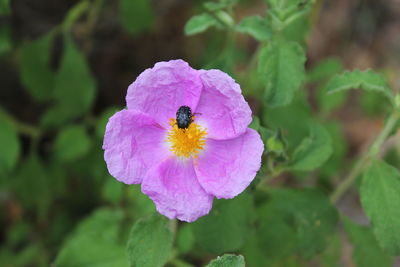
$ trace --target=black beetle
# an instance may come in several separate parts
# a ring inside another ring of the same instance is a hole
[[[176,121],[179,129],[187,129],[189,126],[192,121],[193,123],[193,115],[191,110],[190,107],[186,106],[180,106],[176,114]]]

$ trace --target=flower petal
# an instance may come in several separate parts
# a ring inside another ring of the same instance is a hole
[[[146,70],[140,74],[136,80],[129,86],[126,98],[128,109],[138,110],[147,114],[155,119],[159,123],[165,127],[169,127],[169,118],[176,118],[176,113],[179,107],[184,105],[188,106],[193,110],[195,110],[201,93],[202,87],[201,81],[199,77],[199,72],[193,69],[183,60],[172,60],[172,61],[156,63],[154,67]]]
[[[208,213],[212,207],[213,196],[207,194],[197,181],[196,175],[191,161],[181,161],[174,156],[162,162],[159,166],[152,168],[147,174],[142,183],[142,192],[146,194],[155,202],[157,211],[171,219],[176,218],[184,221],[191,222]]]
[[[108,122],[104,139],[103,148],[105,150],[104,157],[110,174],[118,180],[127,184],[136,184],[141,182],[147,171],[151,167],[169,156],[170,152],[165,141],[167,132],[160,125],[147,115],[139,112],[128,110],[123,110],[113,115]]]
[[[261,163],[261,158],[264,148],[264,146],[258,133],[250,128],[244,134],[236,138],[228,140],[217,140],[207,139],[205,153],[199,156],[194,165],[198,180],[203,188],[209,193],[219,198],[232,198],[239,194],[251,183],[260,167]]]
[[[206,71],[202,70],[200,77],[203,83],[203,90],[197,107],[195,111],[196,115],[196,121],[206,128],[208,133],[208,138],[219,139],[228,139],[233,138],[245,132],[251,120],[251,111],[249,106],[242,95],[240,87],[230,76],[223,72],[218,70],[210,70]]]

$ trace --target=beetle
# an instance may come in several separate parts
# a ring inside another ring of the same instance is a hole
[[[193,121],[193,115],[190,107],[186,106],[180,106],[177,112],[176,113],[176,121],[179,129],[187,129],[189,126]]]

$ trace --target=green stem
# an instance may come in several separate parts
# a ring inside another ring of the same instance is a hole
[[[40,129],[28,124],[27,124],[17,121],[14,120],[13,123],[15,126],[18,132],[21,134],[29,136],[35,139],[37,139],[40,135],[41,134]]]
[[[331,196],[331,202],[336,203],[348,189],[352,186],[356,179],[363,171],[369,164],[370,161],[377,156],[379,152],[382,145],[388,137],[392,131],[400,117],[399,113],[395,110],[390,116],[381,132],[369,147],[368,153],[364,153],[354,166],[350,173],[348,175],[339,185],[336,189]]]

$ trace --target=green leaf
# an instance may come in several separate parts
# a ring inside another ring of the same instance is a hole
[[[10,0],[0,0],[0,15],[9,15],[11,13],[10,6]]]
[[[342,126],[339,122],[335,121],[331,121],[328,123],[324,123],[324,126],[328,131],[332,139],[332,144],[334,144],[332,147],[333,151],[331,156],[318,170],[320,177],[326,181],[331,180],[336,176],[340,174],[342,167],[344,164],[344,160],[348,160],[344,157],[347,156],[348,144],[343,132]]]
[[[87,134],[85,128],[82,126],[70,126],[63,129],[58,135],[55,141],[54,146],[55,153],[58,158],[63,161],[71,161],[83,156],[89,151],[91,144],[90,138]]]
[[[128,0],[120,0],[120,20],[123,27],[126,31],[132,34],[137,34],[149,29],[150,29],[153,24],[155,16],[151,6],[151,0],[134,0],[136,1]]]
[[[211,12],[217,11],[223,9],[227,7],[227,4],[220,2],[205,2],[203,5],[205,9]]]
[[[312,124],[310,128],[310,132],[309,137],[306,137],[295,150],[293,154],[291,162],[289,165],[289,169],[297,171],[309,171],[317,168],[323,164],[324,162],[328,160],[332,153],[332,141],[330,136],[326,129],[322,125],[316,124]]]
[[[83,1],[78,1],[73,7],[69,9],[63,21],[62,26],[65,32],[69,31],[75,22],[87,11],[90,6],[90,2],[87,0],[81,0]]]
[[[202,13],[202,14],[194,16],[191,18],[189,20],[186,24],[184,28],[184,31],[186,35],[194,35],[205,31],[209,28],[217,25],[217,22],[215,18],[211,15],[207,13]]]
[[[125,248],[120,239],[120,226],[123,219],[123,212],[106,209],[100,209],[81,222],[64,244],[56,258],[54,265],[65,267],[87,266],[114,267],[128,266],[128,262],[126,257]]]
[[[353,245],[353,259],[357,266],[364,267],[375,267],[377,266],[388,267],[392,266],[392,258],[388,255],[380,248],[378,243],[375,237],[370,228],[356,224],[348,219],[343,219],[344,225]]]
[[[362,185],[360,190],[362,206],[372,223],[374,232],[377,239],[382,247],[391,254],[400,255],[400,174],[397,169],[382,161],[375,160],[370,167],[364,174]]]
[[[192,223],[193,231],[196,241],[202,249],[213,253],[220,254],[225,252],[237,250],[242,247],[249,233],[252,220],[253,202],[252,196],[246,193],[242,193],[242,194],[233,199],[227,200],[220,199],[214,201],[213,209],[210,214],[199,219],[196,222]]]
[[[11,51],[12,47],[12,31],[10,25],[5,25],[0,27],[0,56],[1,56],[6,53]]]
[[[40,219],[45,219],[48,212],[51,204],[51,200],[52,192],[49,187],[49,178],[47,175],[45,166],[43,164],[36,155],[32,155],[22,163],[18,169],[17,173],[12,182],[13,188],[15,193],[19,200],[22,204],[25,209],[30,210],[35,210],[38,214]]]
[[[8,122],[6,118],[0,117],[0,146],[1,150],[0,155],[0,174],[7,173],[13,169],[17,162],[21,150],[20,146],[20,142],[16,131],[12,124]]]
[[[171,252],[173,239],[173,235],[167,226],[167,220],[159,215],[156,214],[148,218],[137,221],[133,227],[130,234],[127,248],[130,264],[135,267],[146,266],[152,267],[163,266],[169,258]]]
[[[267,257],[271,259],[281,259],[286,257],[296,250],[305,258],[309,258],[325,249],[328,239],[335,232],[337,221],[337,213],[327,197],[316,189],[305,189],[301,191],[297,190],[271,190],[269,201],[259,209],[260,219],[260,227],[257,233],[260,246],[264,249]]]
[[[51,53],[52,43],[54,35],[52,31],[37,39],[24,44],[21,49],[21,68],[20,70],[21,80],[24,86],[33,98],[37,101],[49,100],[51,98],[54,85],[54,77],[55,75],[51,69],[49,64]]]
[[[347,99],[349,91],[344,91],[333,94],[327,94],[325,90],[325,88],[321,87],[323,88],[320,88],[317,94],[317,98],[319,105],[320,110],[326,114],[331,112],[339,108],[344,104]]]
[[[313,122],[312,111],[304,96],[300,93],[295,96],[295,97],[290,105],[274,108],[269,107],[265,107],[263,111],[263,115],[261,121],[265,122],[268,126],[276,132],[280,129],[283,129],[283,135],[287,142],[289,147],[293,148],[300,144],[304,137],[309,134],[309,125]]]
[[[226,254],[213,260],[205,267],[245,267],[245,261],[243,256],[242,255],[238,255]]]
[[[131,196],[128,200],[128,202],[132,205],[132,209],[134,213],[135,218],[140,218],[146,216],[148,216],[156,212],[156,208],[153,201],[146,195],[141,192],[140,185],[130,185],[126,190],[128,191],[127,195]]]
[[[177,246],[180,252],[182,253],[186,253],[190,251],[193,247],[195,242],[195,240],[192,229],[190,224],[184,224],[181,228],[180,226],[177,236]]]
[[[343,64],[339,59],[331,57],[332,58],[327,58],[322,60],[315,65],[307,74],[307,82],[315,82],[326,79],[331,77],[339,72],[343,71]]]
[[[249,34],[257,40],[262,41],[269,40],[271,37],[272,31],[270,26],[266,20],[260,16],[256,15],[257,16],[250,16],[246,17],[238,24],[236,29],[237,31]]]
[[[120,202],[123,196],[123,190],[124,184],[118,181],[112,177],[108,175],[102,189],[102,195],[104,199],[116,205]]]
[[[267,261],[268,263],[268,260],[265,254],[265,250],[258,244],[257,239],[259,235],[255,232],[257,231],[252,231],[249,237],[244,246],[241,250],[241,252],[246,260],[246,262],[248,266],[257,267],[263,267],[268,266]]]
[[[294,42],[274,41],[263,48],[260,55],[259,66],[259,72],[260,78],[265,87],[264,98],[267,106],[272,107],[282,106],[290,104],[296,92],[300,87],[304,79],[305,74],[304,67],[305,57],[304,52],[300,45]]]
[[[327,242],[328,244],[325,250],[321,252],[319,256],[320,260],[320,266],[323,267],[336,267],[340,266],[342,247],[341,237],[338,235],[342,233],[337,233],[330,237],[328,241]]]
[[[251,128],[257,131],[258,131],[261,125],[260,124],[260,120],[257,116],[253,116],[252,118],[252,122],[250,123],[249,128]]]
[[[334,93],[339,92],[344,90],[355,89],[361,89],[365,90],[381,92],[392,101],[393,99],[393,95],[391,90],[385,79],[380,75],[371,70],[359,71],[361,70],[356,70],[352,71],[347,71],[342,74],[337,75],[330,80],[324,89],[329,93]]]
[[[82,54],[77,48],[70,37],[66,37],[64,45],[65,45],[60,68],[57,74],[56,74],[53,98],[59,103],[57,107],[62,114],[59,115],[59,120],[66,118],[70,118],[78,116],[89,110],[93,103],[95,95],[95,81],[90,71],[86,61]]]
[[[268,15],[268,19],[276,35],[288,41],[295,41],[301,43],[305,43],[305,38],[309,31],[309,14],[312,8],[314,1],[310,0],[289,0],[285,1],[277,0],[267,0],[269,8],[267,13]]]
[[[63,126],[67,122],[77,117],[76,112],[72,111],[67,105],[55,105],[49,108],[48,108],[41,118],[40,122],[41,126],[46,128],[49,127],[59,127]]]
[[[99,138],[103,138],[105,133],[106,125],[108,122],[109,118],[119,110],[119,109],[115,107],[110,107],[112,108],[108,108],[102,112],[96,124],[96,134]]]

